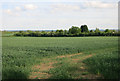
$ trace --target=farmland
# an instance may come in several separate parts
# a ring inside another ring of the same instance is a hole
[[[94,79],[98,78],[111,79],[117,79],[118,77],[118,71],[120,67],[117,60],[118,60],[118,37],[3,37],[2,40],[2,45],[3,72],[3,79],[52,79]]]

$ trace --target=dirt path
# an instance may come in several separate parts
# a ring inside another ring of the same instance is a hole
[[[44,71],[48,71],[52,68],[54,67],[52,65],[56,62],[50,62],[48,63],[41,63],[43,64],[33,66],[32,69],[33,71],[30,76],[29,79],[36,79],[34,78],[41,79],[46,79],[50,77],[50,76],[52,76]]]
[[[84,53],[76,53],[78,54],[73,54],[67,55],[57,56],[57,58],[59,58],[70,57],[77,55],[80,55]]]
[[[55,59],[60,58],[67,58],[71,57],[78,55],[82,55],[84,53],[78,53],[76,54],[72,54],[66,55],[58,56],[54,58],[50,59],[50,58],[46,60],[49,60],[49,62],[43,63],[39,64],[41,65],[36,65],[32,67],[32,71],[30,77],[29,75],[29,79],[47,79],[53,75],[47,73],[47,71],[48,71],[53,68],[54,68],[56,67],[52,65],[58,62],[56,61],[55,63],[55,60]],[[86,70],[85,64],[82,63],[82,60],[92,57],[93,54],[89,55],[86,55],[81,58],[83,59],[79,59],[78,56],[76,57],[78,58],[69,58],[72,59],[73,64],[74,63],[80,62],[81,63],[81,67],[79,67],[82,71],[80,72],[83,72],[85,74],[85,70]],[[85,77],[94,78],[97,77],[95,75],[84,75],[81,77]],[[77,78],[81,78],[79,77],[81,76],[77,77]],[[54,59],[54,61],[52,60],[53,59]],[[94,76],[95,76],[96,77],[92,77]]]
[[[78,71],[78,75],[80,75],[75,78],[77,79],[81,79],[79,78],[86,79],[98,79],[103,78],[102,75],[99,74],[99,75],[92,74],[87,71],[88,67],[86,67],[86,66],[82,61],[93,56],[94,55],[96,54],[91,54],[89,55],[83,56],[82,59],[77,59],[79,58],[75,59],[72,59],[73,63],[78,63],[80,65],[79,69],[80,67],[80,71]],[[76,65],[76,67],[77,67],[77,66]]]
[[[75,59],[71,59],[75,62],[81,61],[82,63],[82,60],[84,60],[93,56],[93,54],[89,54],[91,55],[88,55],[82,58],[82,59],[77,59],[79,58]]]

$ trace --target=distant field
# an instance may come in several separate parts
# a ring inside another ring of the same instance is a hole
[[[114,79],[118,78],[118,71],[120,67],[117,60],[118,60],[118,37],[3,37],[2,39],[3,49],[2,47],[3,53],[3,79],[51,79],[49,78],[56,79],[83,79],[89,79],[93,78],[95,79],[97,78]]]
[[[14,35],[14,32],[2,32],[2,37],[9,37]]]

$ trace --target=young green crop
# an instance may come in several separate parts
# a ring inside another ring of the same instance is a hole
[[[119,48],[117,47],[118,43],[118,38],[116,37],[3,37],[2,39],[3,49],[2,47],[3,52],[2,56],[3,60],[3,79],[19,79],[23,78],[26,79],[29,77],[29,73],[32,72],[31,67],[36,64],[40,64],[41,63],[43,58],[49,58],[54,57],[59,55],[72,54],[78,53],[82,52],[90,54],[94,52],[94,53],[98,53],[98,51],[102,50],[103,54],[107,51],[103,51],[103,50],[107,48],[107,49],[111,49],[111,48],[115,49]],[[65,72],[64,69],[63,72]]]

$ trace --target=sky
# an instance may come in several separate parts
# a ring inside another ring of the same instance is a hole
[[[104,29],[118,29],[118,0],[1,0],[0,3],[0,22],[1,22],[0,26],[0,30],[53,30],[60,29],[67,30],[72,26],[76,26],[80,27],[80,26],[85,24],[87,25],[89,29],[97,29],[95,28]]]

